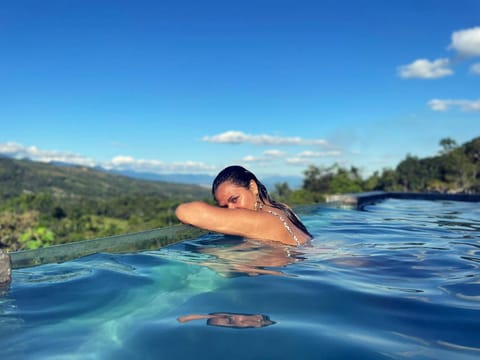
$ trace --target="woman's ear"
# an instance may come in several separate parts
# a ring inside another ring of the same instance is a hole
[[[250,192],[251,190],[254,194],[258,194],[258,187],[255,181],[252,179],[253,180],[250,180],[249,186]]]

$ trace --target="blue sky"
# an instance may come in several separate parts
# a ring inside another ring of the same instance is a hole
[[[162,173],[215,173],[228,164],[242,164],[260,175],[302,175],[309,164],[328,166],[334,163],[359,167],[365,175],[384,168],[394,168],[408,153],[421,157],[436,155],[440,139],[450,136],[460,144],[480,135],[480,2],[476,0],[346,1],[265,0],[219,1],[178,0],[174,1],[7,0],[0,9],[0,153],[43,161],[53,160]]]

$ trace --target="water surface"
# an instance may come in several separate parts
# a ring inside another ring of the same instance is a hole
[[[154,251],[122,255],[98,254],[60,264],[51,264],[14,271],[12,284],[7,294],[0,297],[0,359],[326,359],[349,358],[376,359],[479,359],[480,352],[480,207],[477,203],[399,200],[392,199],[365,207],[363,211],[323,207],[312,208],[300,214],[314,236],[312,243],[299,249],[212,234]]]

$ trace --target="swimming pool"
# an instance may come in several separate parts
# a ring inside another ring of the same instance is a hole
[[[0,359],[324,359],[347,358],[378,359],[478,359],[480,354],[480,208],[477,203],[389,199],[366,207],[361,211],[321,206],[305,209],[300,215],[315,237],[310,246],[297,249],[211,234],[153,251],[117,255],[97,254],[59,264],[50,264],[14,270],[9,291],[0,298]]]

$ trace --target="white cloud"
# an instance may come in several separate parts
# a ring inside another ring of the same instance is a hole
[[[403,78],[416,78],[431,79],[445,77],[453,74],[453,72],[450,68],[450,59],[443,58],[432,61],[425,59],[420,59],[416,60],[410,64],[401,66],[398,69],[399,76]]]
[[[461,30],[453,32],[451,38],[452,40],[449,48],[453,49],[457,51],[459,55],[467,57],[471,57],[480,56],[480,27],[475,27],[469,29]]]
[[[313,164],[314,160],[315,159],[327,157],[336,157],[341,155],[341,151],[337,150],[334,150],[319,152],[307,150],[299,153],[297,155],[285,158],[285,163],[296,166],[303,166]],[[262,153],[265,156],[256,157],[251,155],[245,156],[242,160],[249,163],[264,163],[262,164],[270,163],[287,155],[285,153],[278,150],[268,150]]]
[[[23,145],[15,143],[16,142],[8,142],[6,143],[0,144],[0,153],[5,154],[11,156],[21,156],[26,153],[26,149]]]
[[[199,162],[189,161],[168,163],[158,160],[136,159],[130,156],[124,156],[120,155],[115,157],[108,163],[103,166],[109,169],[126,170],[132,170],[140,172],[168,173],[171,172],[208,172],[216,169],[214,166]]]
[[[272,149],[270,150],[265,150],[263,154],[270,157],[274,157],[277,158],[285,156],[285,152],[276,149]]]
[[[276,161],[276,160],[281,158],[285,156],[286,154],[285,152],[275,149],[271,149],[263,152],[262,156],[257,156],[249,155],[245,156],[240,160],[246,163],[254,163],[261,164],[265,165]]]
[[[316,152],[308,150],[300,153],[293,157],[286,158],[286,163],[292,165],[301,166],[305,166],[313,164],[315,159],[327,157],[336,157],[341,155],[341,152],[337,150],[334,150],[322,152]]]
[[[334,150],[322,152],[315,152],[307,150],[298,154],[298,157],[303,158],[314,158],[331,157],[340,156],[341,152],[337,150]]]
[[[271,149],[263,152],[261,156],[248,155],[243,157],[241,160],[246,163],[254,163],[266,165],[266,164],[270,164],[276,161],[285,157],[286,153],[277,149]]]
[[[0,153],[16,158],[27,158],[35,161],[44,162],[61,162],[92,167],[97,164],[92,159],[79,155],[66,152],[55,151],[38,149],[37,147],[33,146],[26,147],[20,144],[13,142],[8,142],[6,143],[0,144]]]
[[[290,165],[299,166],[305,166],[310,165],[314,163],[312,159],[311,158],[299,157],[291,157],[286,159],[286,163]]]
[[[156,160],[152,160],[134,159],[133,157],[129,156],[124,156],[120,155],[115,157],[111,160],[111,165],[118,167],[127,166],[137,166],[147,168],[151,167],[152,168],[157,168],[167,165],[162,162],[163,161]]]
[[[270,164],[285,156],[285,153],[275,150],[268,150],[270,151],[265,151],[262,156],[256,156],[250,155],[244,156],[241,160],[247,163],[253,163],[262,164],[267,165],[265,164]]]
[[[452,75],[453,73],[452,67],[453,65],[451,60],[447,58],[442,58],[431,61],[425,59],[420,59],[416,60],[410,64],[404,65],[397,68],[398,75],[403,78],[411,78],[434,79]],[[470,28],[453,32],[451,36],[451,42],[448,48],[458,52],[457,60],[480,56],[480,26]],[[480,64],[475,64],[471,66],[470,71],[475,74],[480,74]]]
[[[472,65],[471,64],[470,71],[472,73],[478,75],[480,75],[480,63],[476,63]]]
[[[168,163],[157,160],[152,160],[136,159],[130,156],[117,156],[107,163],[99,163],[89,158],[80,155],[64,152],[38,149],[37,147],[33,146],[26,147],[20,144],[13,142],[0,143],[0,153],[15,158],[27,158],[34,161],[45,162],[59,162],[90,167],[101,166],[107,169],[128,170],[132,170],[142,172],[166,173],[171,172],[211,172],[217,170],[215,166],[199,162],[189,161]]]
[[[428,101],[428,105],[432,110],[437,111],[446,111],[448,108],[448,104],[444,101],[446,100],[435,99]]]
[[[227,131],[223,133],[211,136],[205,136],[201,139],[206,142],[216,143],[233,144],[251,143],[258,145],[275,145],[279,146],[286,145],[308,145],[329,146],[325,139],[303,139],[299,137],[281,137],[269,135],[256,135],[246,134],[240,131]]]
[[[456,100],[448,99],[433,99],[428,102],[428,106],[434,111],[446,111],[453,107],[459,108],[461,111],[468,112],[480,111],[480,99],[476,100],[468,100],[460,99]]]
[[[242,161],[249,163],[260,162],[265,162],[267,159],[264,157],[256,157],[252,155],[248,155],[244,157],[243,156]]]

